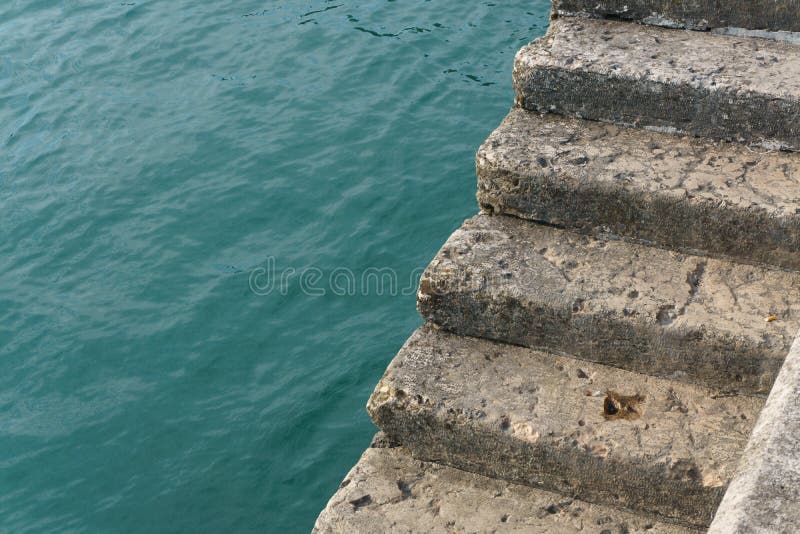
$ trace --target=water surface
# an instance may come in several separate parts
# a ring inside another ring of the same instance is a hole
[[[0,3],[0,461],[0,532],[305,532],[376,431],[363,410],[369,394],[398,348],[420,323],[412,291],[309,294],[296,280],[266,296],[251,291],[250,274],[272,257],[278,270],[315,268],[325,275],[340,267],[359,275],[371,267],[392,269],[406,285],[463,219],[476,212],[473,153],[513,103],[510,76],[514,51],[546,29],[549,1],[529,0],[498,3],[443,0],[187,1],[10,0]]]

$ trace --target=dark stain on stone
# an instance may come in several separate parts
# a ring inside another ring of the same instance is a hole
[[[674,305],[664,305],[659,307],[656,317],[657,322],[661,325],[670,325],[673,321],[673,315],[675,307]]]
[[[640,418],[642,414],[642,409],[640,405],[645,402],[645,397],[637,393],[629,396],[620,394],[614,391],[607,391],[603,409],[605,420],[612,420],[622,419],[631,420],[635,420]]]
[[[397,479],[397,486],[401,493],[403,499],[408,499],[411,495],[411,490],[408,484],[402,479]]]
[[[372,503],[371,495],[367,494],[359,498],[349,501],[349,502],[354,508],[355,511],[362,507],[367,506]]]
[[[686,280],[690,287],[690,297],[694,297],[697,293],[700,284],[707,264],[706,262],[699,262],[696,266],[694,270],[687,273],[687,280]]]
[[[545,508],[545,511],[550,514],[556,514],[560,512],[564,509],[568,507],[573,503],[572,499],[571,499],[558,503],[552,504]]]

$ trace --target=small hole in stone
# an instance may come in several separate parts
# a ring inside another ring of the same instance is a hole
[[[641,418],[642,412],[640,404],[644,403],[645,397],[639,394],[629,395],[622,395],[614,391],[608,390],[604,402],[604,416],[606,420],[624,419],[633,420]]]
[[[505,431],[509,429],[511,425],[510,422],[510,418],[506,415],[505,415],[500,418],[500,428]]]

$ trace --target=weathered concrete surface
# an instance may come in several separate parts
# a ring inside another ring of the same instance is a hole
[[[800,270],[800,159],[796,153],[754,151],[740,144],[671,135],[513,109],[477,153],[478,201],[484,209],[572,228],[589,233],[607,230],[622,236],[649,241],[675,249],[693,249]]]
[[[455,532],[537,533],[568,534],[586,533],[627,534],[678,534],[698,531],[659,522],[645,517],[608,507],[597,506],[560,495],[488,478],[432,463],[416,461],[402,448],[369,448],[350,472],[317,520],[314,530],[317,534],[409,533],[451,534]]]
[[[395,359],[376,388],[366,408],[377,425],[420,459],[434,461],[487,476],[552,490],[584,500],[655,514],[698,526],[708,525],[737,464],[764,400],[748,396],[717,397],[707,389],[514,346],[453,335],[426,325],[412,336]],[[629,396],[642,395],[635,412],[621,413],[605,408],[607,391]]]
[[[644,373],[698,383],[728,391],[767,394],[800,325],[800,274],[702,257],[683,255],[662,249],[618,241],[600,240],[506,216],[479,215],[469,220],[451,236],[421,278],[417,306],[425,319],[456,333],[571,354],[576,357]]]
[[[612,17],[671,27],[685,27],[699,29],[730,27],[771,30],[800,31],[800,3],[796,0],[594,0],[554,0],[553,5],[556,12],[563,14],[581,14],[591,16]]]
[[[749,443],[742,458],[740,468],[729,489],[716,515],[710,531],[713,534],[750,533],[755,532],[795,534],[800,530],[800,335],[786,360],[754,429]]]
[[[601,20],[560,18],[552,22],[546,36],[521,49],[515,58],[514,77],[518,105],[530,110],[552,112],[601,121],[682,132],[692,135],[739,141],[769,147],[800,148],[800,47],[768,40],[716,35]]]

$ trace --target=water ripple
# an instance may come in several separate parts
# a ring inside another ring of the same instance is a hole
[[[152,0],[135,2],[22,0],[0,3],[0,95],[0,481],[0,532],[151,532],[305,532],[375,431],[362,407],[390,358],[419,322],[413,295],[308,296],[295,284],[264,298],[249,290],[249,271],[272,256],[284,270],[389,267],[404,281],[427,262],[460,221],[475,212],[473,152],[512,104],[510,74],[514,51],[547,27],[549,1],[464,3],[440,0],[301,2]]]

